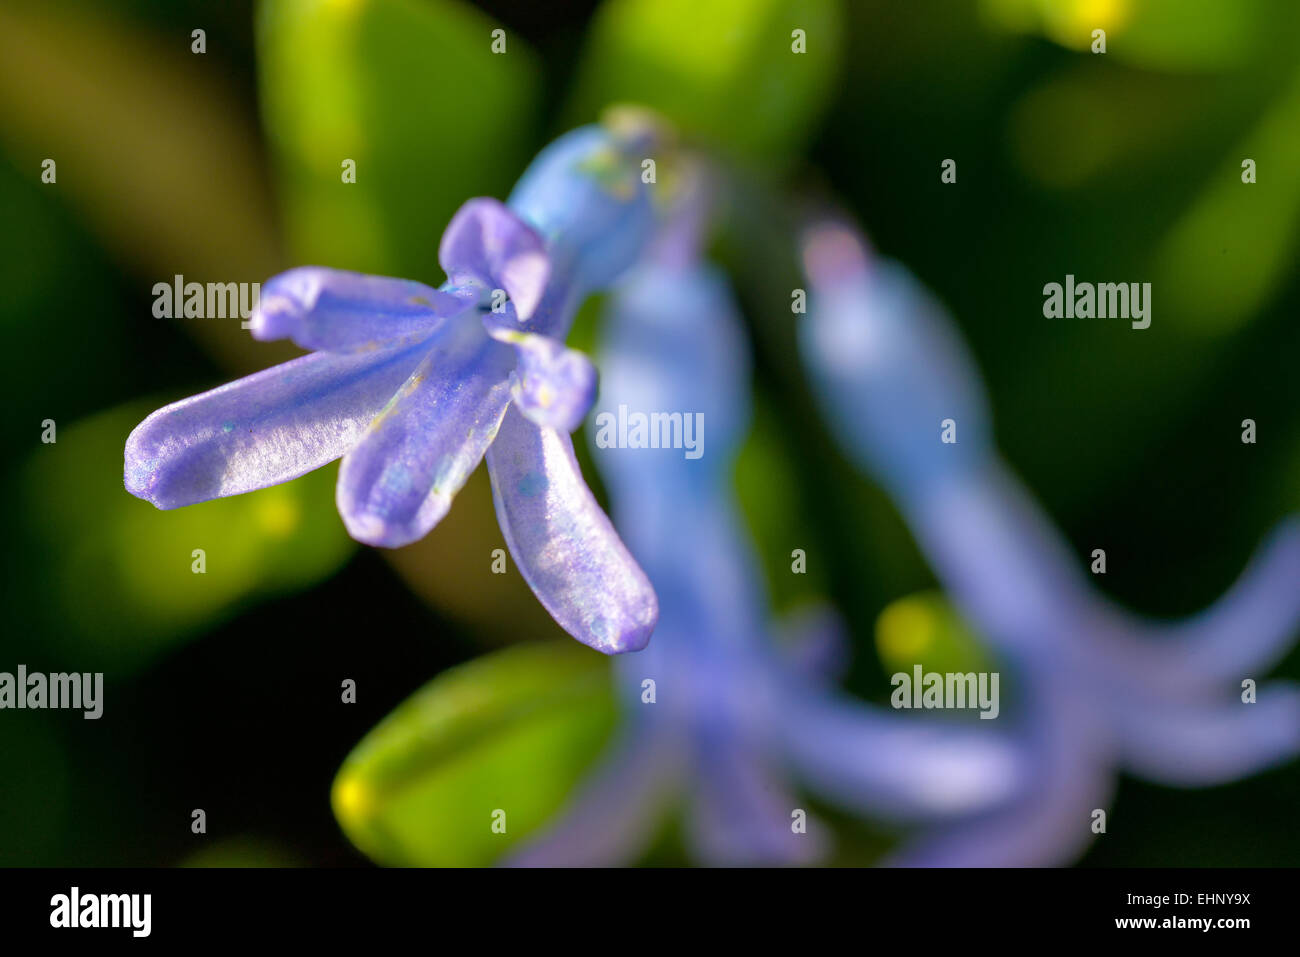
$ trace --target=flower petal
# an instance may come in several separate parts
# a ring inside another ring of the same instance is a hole
[[[337,487],[337,504],[350,534],[359,541],[376,546],[399,547],[423,538],[448,511],[452,499],[475,468],[495,435],[502,415],[510,401],[509,376],[514,357],[510,350],[488,337],[476,317],[467,317],[450,328],[373,422],[357,446],[344,457]]]
[[[131,493],[165,509],[247,492],[290,480],[322,466],[346,453],[363,435],[367,425],[419,362],[419,347],[356,355],[311,354],[162,408],[148,417],[130,434],[125,446],[125,486]]]
[[[813,296],[806,319],[799,325],[799,343],[805,367],[832,432],[849,455],[899,498],[928,482],[978,464],[992,453],[991,422],[981,378],[970,352],[942,305],[900,264],[885,260],[843,275],[827,266],[835,281],[821,283],[815,270]],[[941,424],[949,418],[960,424],[960,442],[948,445],[940,441]],[[841,231],[836,241],[853,242],[851,234]]]
[[[443,234],[439,252],[440,264],[455,283],[474,283],[499,284],[513,302],[520,320],[527,320],[540,302],[550,277],[551,268],[543,240],[534,230],[499,201],[488,197],[468,200],[457,212]]]
[[[581,424],[596,397],[597,375],[595,368],[585,355],[548,336],[504,330],[499,327],[489,327],[490,334],[499,341],[506,342],[516,347],[518,362],[512,392],[516,405],[525,416],[539,426],[572,432]]]
[[[1234,684],[1244,677],[1257,676],[1288,651],[1300,621],[1300,521],[1293,517],[1277,527],[1256,552],[1233,586],[1209,608],[1185,621],[1169,623],[1145,621],[1108,606],[1104,607],[1106,626],[1090,635],[1097,654],[1105,655],[1108,669],[1119,675],[1131,675],[1148,689],[1157,685],[1170,688],[1204,687],[1226,680]]]
[[[1209,701],[1175,702],[1130,700],[1122,713],[1122,728],[1117,736],[1126,765],[1150,780],[1174,786],[1205,786],[1232,781],[1293,758],[1300,750],[1300,688],[1291,683],[1273,682],[1259,686],[1257,702],[1246,704],[1234,696]]]
[[[576,639],[608,655],[644,648],[659,616],[656,596],[647,578],[630,554],[582,479],[569,436],[553,429],[539,428],[512,407],[506,412],[497,437],[487,454],[497,515],[508,545],[526,581],[554,619]]]
[[[866,706],[840,695],[809,693],[792,695],[783,708],[784,719],[776,723],[791,769],[815,791],[847,808],[902,820],[976,812],[1011,798],[1024,785],[1026,770],[1012,741],[989,728],[968,726],[877,713]]]
[[[300,267],[275,276],[263,285],[256,310],[250,320],[253,338],[264,341],[288,338],[305,349],[341,352],[364,351],[419,342],[436,332],[446,318],[473,306],[475,297],[453,295],[415,281],[374,276],[319,267]]]
[[[1015,799],[986,813],[965,817],[948,826],[937,827],[891,855],[884,863],[910,867],[1037,867],[1065,865],[1082,853],[1092,838],[1092,811],[1107,808],[1115,789],[1115,777],[1104,715],[1098,715],[1095,701],[1080,695],[1068,677],[1040,673],[1033,684],[1035,701],[1024,710],[1029,719],[1020,731],[1026,766],[1032,770]]]
[[[520,177],[509,197],[508,206],[549,240],[548,254],[569,283],[586,292],[607,285],[636,261],[653,232],[656,223],[648,186],[641,181],[641,165],[645,147],[601,126],[592,125],[570,131],[545,147]]]

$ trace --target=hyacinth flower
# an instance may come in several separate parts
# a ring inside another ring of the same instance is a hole
[[[395,548],[421,539],[447,513],[454,495],[486,457],[499,524],[521,573],[547,610],[573,637],[607,654],[643,648],[657,618],[655,594],[582,480],[568,433],[579,425],[595,395],[596,373],[587,358],[563,345],[576,309],[588,294],[607,285],[634,261],[653,229],[652,208],[638,173],[644,134],[592,126],[575,130],[548,146],[527,169],[505,204],[484,198],[470,200],[457,212],[442,237],[438,258],[449,279],[437,290],[415,281],[311,267],[293,269],[266,282],[251,327],[258,340],[290,339],[311,354],[157,410],[134,429],[125,446],[126,489],[164,510],[285,482],[342,457],[336,503],[350,535],[366,544]]]
[[[616,286],[606,319],[599,409],[701,415],[705,440],[700,457],[688,459],[681,448],[602,448],[598,438],[592,453],[609,490],[616,524],[657,588],[662,616],[649,648],[614,662],[624,717],[612,746],[557,819],[506,861],[519,866],[602,866],[633,862],[655,836],[660,821],[680,802],[689,852],[697,861],[717,865],[810,863],[823,857],[830,845],[823,826],[814,821],[801,833],[794,781],[847,810],[909,821],[959,814],[995,804],[1015,791],[1021,776],[1013,749],[974,729],[880,712],[834,688],[835,663],[841,659],[839,620],[825,612],[804,612],[788,622],[782,644],[773,636],[764,585],[735,504],[729,478],[748,422],[749,350],[728,288],[723,278],[697,262],[693,249],[700,224],[682,211],[669,224],[652,257]]]
[[[807,231],[802,251],[811,288],[808,315],[799,332],[803,359],[833,433],[848,456],[888,491],[955,605],[981,636],[1021,673],[1024,687],[1019,734],[1037,769],[1031,787],[1007,808],[955,825],[899,855],[900,864],[1043,865],[1067,861],[1082,851],[1091,836],[1092,813],[1109,803],[1120,768],[1168,786],[1200,786],[1226,782],[1287,760],[1300,751],[1300,690],[1282,682],[1261,686],[1255,703],[1244,701],[1243,682],[1258,679],[1289,647],[1300,621],[1300,522],[1292,516],[1271,534],[1227,593],[1206,610],[1181,622],[1145,622],[1095,592],[1066,541],[996,453],[986,395],[974,362],[943,307],[899,264],[874,257],[852,228],[829,220]],[[940,441],[946,419],[956,426],[956,443]]]

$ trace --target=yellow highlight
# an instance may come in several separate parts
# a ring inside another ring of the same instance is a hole
[[[367,0],[330,0],[329,6],[335,11],[355,14],[359,13],[361,8],[367,4]]]
[[[887,662],[920,658],[923,652],[932,645],[936,632],[935,616],[925,602],[915,598],[906,598],[894,602],[885,608],[877,619],[876,638],[879,653]]]
[[[1073,2],[1053,3],[1046,7],[1046,32],[1061,45],[1077,49],[1087,49],[1092,46],[1092,30],[1101,29],[1106,31],[1108,41],[1130,20],[1132,9],[1131,0],[1073,0]]]
[[[298,528],[301,518],[301,508],[297,501],[286,495],[264,496],[258,503],[256,517],[262,529],[272,536],[283,538],[289,536]]]
[[[992,19],[1007,29],[1020,32],[1032,32],[1040,30],[1055,42],[1070,49],[1085,51],[1092,47],[1092,30],[1100,29],[1106,32],[1108,41],[1133,18],[1134,0],[984,0],[983,11]]]
[[[374,805],[372,793],[358,779],[351,777],[344,777],[337,782],[334,790],[333,801],[336,813],[341,818],[356,822],[362,821],[369,816]]]

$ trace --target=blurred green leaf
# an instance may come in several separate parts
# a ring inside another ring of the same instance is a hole
[[[334,509],[334,468],[321,469],[295,481],[256,492],[164,512],[124,491],[122,475],[124,439],[156,404],[134,403],[58,428],[56,443],[38,446],[28,457],[22,478],[27,511],[28,560],[23,572],[24,603],[38,606],[50,626],[51,639],[75,656],[81,670],[92,670],[92,663],[111,663],[114,672],[133,666],[160,648],[234,614],[250,598],[303,588],[334,573],[354,549]],[[204,550],[205,573],[194,572],[195,549]]]
[[[135,29],[105,11],[52,3],[39,5],[4,5],[0,14],[0,144],[35,183],[45,157],[57,161],[57,182],[49,187],[67,198],[119,256],[150,274],[192,273],[212,279],[258,281],[278,262],[256,140],[219,68],[210,69],[207,58],[190,55],[188,41]]]
[[[616,713],[607,659],[571,641],[519,646],[490,654],[439,675],[390,714],[350,753],[333,784],[332,803],[341,827],[354,844],[378,863],[397,866],[480,866],[490,863],[554,815],[610,736]],[[493,815],[498,809],[505,812],[506,833],[492,832]]]
[[[609,0],[599,11],[590,30],[575,100],[575,121],[588,121],[610,104],[627,102],[648,106],[669,118],[681,131],[727,151],[772,159],[791,156],[801,149],[824,110],[841,62],[842,19],[838,0]],[[806,53],[792,52],[794,30],[804,30]]]
[[[1189,328],[1214,332],[1231,330],[1263,308],[1280,283],[1294,276],[1296,239],[1300,231],[1300,132],[1300,78],[1299,74],[1247,138],[1232,150],[1201,196],[1174,227],[1157,252],[1153,287],[1169,314]],[[1242,161],[1248,158],[1255,161],[1257,181],[1252,184],[1242,182]]]
[[[533,131],[538,73],[533,56],[517,37],[508,37],[506,54],[491,53],[493,23],[472,9],[450,0],[264,0],[258,11],[257,42],[263,119],[277,168],[287,241],[295,261],[438,281],[437,248],[441,232],[460,203],[476,195],[504,195],[522,169]],[[355,183],[343,182],[343,161],[355,161]]]

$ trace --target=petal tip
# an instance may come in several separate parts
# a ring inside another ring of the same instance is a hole
[[[402,524],[392,524],[381,518],[369,513],[341,510],[341,516],[348,534],[356,541],[374,547],[399,548],[417,541],[421,536],[411,534],[411,530]]]
[[[612,638],[592,645],[606,654],[617,655],[639,652],[647,647],[654,630],[657,625],[659,612],[656,597],[650,593],[648,602],[634,620],[625,623]]]
[[[256,341],[272,341],[287,338],[291,335],[295,322],[301,318],[303,311],[302,304],[293,297],[280,293],[262,294],[249,320],[249,332]]]

